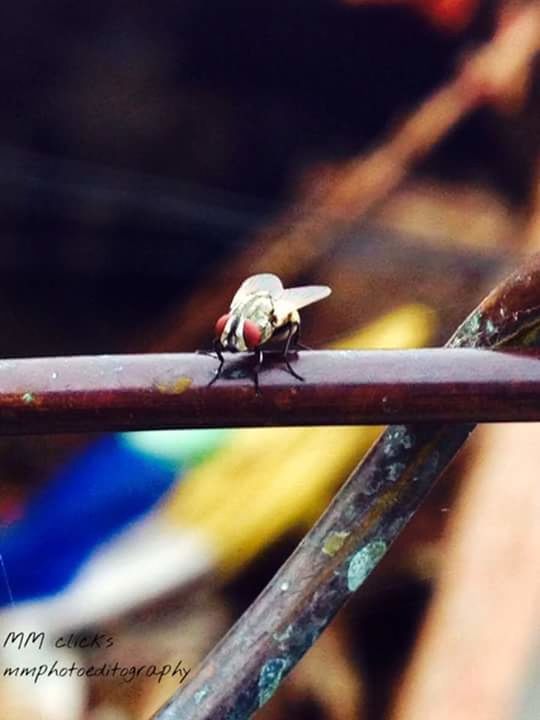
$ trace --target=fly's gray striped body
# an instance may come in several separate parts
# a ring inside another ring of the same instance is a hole
[[[279,316],[279,303],[275,303],[270,293],[266,292],[257,292],[239,300],[231,306],[231,314],[219,339],[224,350],[235,352],[248,350],[244,337],[244,322],[248,320],[255,323],[261,330],[261,337],[259,345],[263,345],[272,339],[280,340],[275,331],[291,322],[299,322],[299,314],[295,311],[291,311],[284,315]]]
[[[220,376],[224,361],[223,351],[236,352],[254,351],[256,356],[256,364],[254,368],[255,384],[258,392],[258,372],[263,360],[263,350],[270,341],[284,341],[282,357],[290,373],[300,380],[304,379],[294,371],[288,359],[289,352],[301,346],[299,342],[300,322],[299,309],[327,297],[331,292],[330,288],[323,286],[309,286],[285,289],[277,276],[269,273],[262,273],[251,277],[244,281],[234,296],[228,313],[219,318],[216,324],[216,333],[214,341],[214,350],[221,362],[212,383]]]

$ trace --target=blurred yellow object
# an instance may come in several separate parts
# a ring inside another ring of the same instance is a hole
[[[176,525],[191,528],[203,534],[215,549],[219,571],[229,577],[254,558],[256,554],[275,541],[288,530],[313,522],[334,492],[380,432],[380,427],[316,427],[264,428],[237,430],[229,444],[189,473],[170,499],[165,508],[167,519]],[[403,348],[423,346],[433,334],[436,315],[428,307],[408,304],[334,345],[342,349],[375,348]]]

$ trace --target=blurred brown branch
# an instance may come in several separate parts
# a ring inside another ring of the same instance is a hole
[[[302,273],[306,273],[337,244],[346,230],[351,230],[399,186],[416,164],[428,155],[464,117],[483,104],[500,104],[507,107],[517,88],[523,88],[523,77],[528,78],[534,58],[540,47],[540,6],[535,1],[519,7],[511,17],[505,12],[498,31],[492,40],[472,53],[457,70],[455,76],[430,96],[415,110],[370,153],[353,159],[315,183],[300,204],[288,211],[254,241],[247,249],[213,277],[211,292],[206,286],[195,292],[188,302],[174,312],[174,323],[169,317],[163,327],[177,327],[178,331],[165,331],[161,341],[153,344],[153,349],[188,348],[201,341],[201,318],[217,319],[223,312],[223,299],[231,297],[239,284],[250,274],[269,270],[281,276],[285,285],[290,284]]]

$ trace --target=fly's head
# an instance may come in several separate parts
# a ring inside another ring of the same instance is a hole
[[[228,313],[220,317],[216,323],[215,328],[215,336],[220,350],[234,353],[244,351],[253,350],[259,346],[263,338],[263,329],[255,322],[245,318],[240,315],[232,313]]]

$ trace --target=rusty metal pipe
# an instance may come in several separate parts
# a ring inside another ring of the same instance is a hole
[[[279,355],[267,354],[260,376],[261,394],[255,392],[252,371],[255,359],[247,354],[227,355],[222,377],[210,387],[218,363],[215,358],[198,354],[166,354],[87,356],[0,360],[0,435],[169,428],[207,428],[212,427],[376,424],[440,421],[480,422],[540,420],[540,353],[536,350],[440,349],[301,352],[291,360],[296,371],[306,379],[301,382],[288,373]]]

